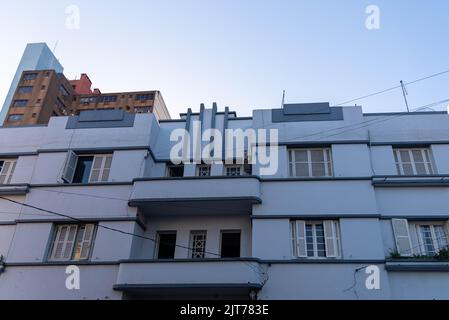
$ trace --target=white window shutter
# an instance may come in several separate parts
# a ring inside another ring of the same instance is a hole
[[[53,260],[70,260],[73,248],[73,246],[76,234],[77,226],[75,225],[60,225],[57,229],[50,258]]]
[[[72,183],[75,173],[78,158],[76,154],[71,150],[69,150],[67,156],[64,169],[62,176],[62,180],[68,183]]]
[[[85,227],[83,238],[80,245],[80,255],[79,259],[82,260],[88,259],[90,254],[93,238],[94,237],[95,225],[91,224],[87,224]]]
[[[72,254],[76,236],[77,230],[77,225],[69,225],[65,245],[63,253],[63,259],[65,260],[69,260],[72,258]]]
[[[337,232],[336,225],[335,221],[328,220],[323,222],[324,227],[325,245],[326,253],[326,257],[332,257],[334,258],[339,256],[338,244],[337,237]]]
[[[412,253],[412,248],[408,222],[406,219],[392,219],[392,224],[395,238],[396,246],[398,253],[404,256],[412,256],[413,252]]]
[[[296,222],[296,253],[298,257],[307,257],[306,242],[306,230],[305,221],[301,221],[299,220],[297,221]]]
[[[99,155],[94,157],[92,169],[90,177],[89,182],[107,182],[109,177],[109,174],[112,162],[112,155]]]
[[[1,169],[0,176],[0,184],[9,184],[11,181],[15,168],[16,164],[16,160],[5,160],[3,164],[2,171]]]
[[[68,226],[59,226],[57,230],[53,244],[53,247],[51,255],[51,259],[54,260],[58,260],[62,259],[62,253],[64,249],[65,241],[66,235],[67,237]]]

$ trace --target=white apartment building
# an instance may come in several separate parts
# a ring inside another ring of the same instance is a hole
[[[449,260],[447,256],[449,208],[449,115],[442,112],[363,114],[361,107],[333,107],[321,104],[289,104],[280,109],[255,110],[252,117],[239,117],[227,109],[218,113],[215,103],[211,109],[201,108],[199,113],[192,113],[190,109],[177,120],[157,121],[153,114],[130,114],[119,111],[87,111],[73,117],[54,117],[47,126],[0,128],[0,299],[173,299],[177,298],[268,299],[449,299]],[[194,121],[201,121],[201,132],[210,129],[277,129],[279,138],[277,155],[279,166],[274,174],[260,175],[262,164],[171,164],[170,151],[175,143],[169,140],[174,129],[187,129],[191,135]],[[79,269],[79,288],[67,287],[67,280],[71,275],[69,265]]]

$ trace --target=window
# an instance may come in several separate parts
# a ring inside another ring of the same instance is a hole
[[[200,259],[205,258],[206,239],[207,233],[206,231],[193,231],[191,232],[190,243],[190,247],[191,255],[190,253],[191,258],[196,259]]]
[[[134,112],[137,113],[151,113],[151,108],[149,107],[134,107]]]
[[[210,176],[211,174],[211,165],[203,164],[197,166],[197,176],[201,177]]]
[[[100,102],[107,103],[112,102],[116,102],[117,100],[117,96],[115,95],[108,95],[104,96],[100,96],[98,100]]]
[[[64,97],[70,96],[69,95],[69,93],[66,88],[62,85],[61,85],[59,89],[60,94]]]
[[[19,87],[17,92],[21,94],[31,93],[33,89],[33,87],[31,86],[21,86]]]
[[[249,164],[233,164],[231,165],[226,165],[224,166],[225,170],[225,175],[228,176],[232,176],[251,175],[252,173],[252,166]]]
[[[23,75],[23,80],[27,81],[31,80],[35,80],[37,78],[38,74],[36,73],[28,73]]]
[[[291,224],[292,246],[292,252],[294,257],[315,258],[334,258],[340,256],[340,239],[338,223],[337,221],[326,220],[328,221],[292,221]]]
[[[13,107],[26,107],[28,102],[28,100],[15,100],[13,104]]]
[[[431,162],[430,154],[430,150],[428,148],[406,149],[399,148],[401,149],[394,149],[394,156],[396,164],[397,171],[399,175],[429,175],[434,173]]]
[[[41,99],[37,99],[36,102],[36,104],[40,104],[41,103]]]
[[[157,248],[156,253],[157,251],[157,259],[174,259],[175,255],[176,241],[176,232],[158,232],[158,237]]]
[[[9,184],[11,181],[16,165],[16,159],[11,159],[13,160],[0,160],[0,184]]]
[[[62,178],[66,183],[85,183],[104,182],[108,181],[112,162],[112,154],[96,155],[76,155],[73,151],[69,151],[66,161],[64,172]]]
[[[44,86],[43,84],[41,87],[41,90],[45,90],[46,88],[45,84]]]
[[[168,166],[167,164],[167,176],[170,177],[183,177],[184,173],[184,165],[173,165],[169,164]]]
[[[431,256],[438,254],[439,250],[447,248],[449,243],[448,240],[447,230],[445,230],[445,225],[427,224],[423,224],[418,226],[419,231],[418,233],[420,241],[421,249],[421,254]]]
[[[96,98],[97,97],[81,97],[79,100],[80,103],[95,103],[97,101]]]
[[[135,100],[143,101],[150,100],[154,99],[154,94],[137,94],[135,98]]]
[[[57,225],[50,252],[49,259],[55,261],[84,260],[89,259],[92,250],[94,237],[95,237],[95,224],[70,224],[68,225]]]
[[[240,176],[242,171],[242,167],[239,165],[226,165],[225,168],[226,172],[226,176]]]
[[[297,149],[289,150],[289,164],[290,176],[297,177],[329,177],[333,175],[332,170],[331,148],[319,148],[317,149]]]
[[[222,231],[221,236],[221,257],[224,258],[236,258],[240,257],[241,232],[239,231]]]
[[[56,100],[56,105],[55,103],[56,108],[57,108],[61,111],[65,112],[66,107],[62,101],[58,98]]]
[[[13,115],[9,115],[8,117],[8,121],[10,122],[14,122],[21,121],[23,118],[23,114],[15,114]]]

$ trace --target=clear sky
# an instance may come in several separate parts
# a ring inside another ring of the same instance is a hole
[[[56,54],[65,69],[65,75],[71,79],[85,72],[102,92],[148,90],[157,89],[161,91],[172,116],[176,117],[188,107],[198,110],[201,102],[209,106],[216,100],[220,109],[227,105],[241,116],[251,115],[251,109],[280,107],[282,90],[286,89],[286,102],[315,102],[328,101],[333,105],[376,91],[397,85],[401,79],[406,82],[449,69],[449,0],[420,1],[416,0],[316,0],[300,1],[226,0],[102,1],[66,0],[49,1],[0,0],[0,36],[2,43],[0,54],[0,105],[3,101],[26,44],[32,42],[47,42],[52,50],[57,42]],[[449,73],[408,87],[411,108],[449,98]],[[356,102],[364,107],[364,112],[401,111],[405,109],[401,91],[395,90],[389,93]],[[380,30],[370,30],[364,25],[368,15],[365,11],[368,5],[377,5],[380,10]],[[66,28],[66,6],[77,5],[80,11],[80,28],[73,30]],[[437,110],[446,109],[447,105],[440,105]]]

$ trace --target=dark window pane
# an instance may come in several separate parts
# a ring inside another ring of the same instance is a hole
[[[160,233],[159,236],[158,253],[157,258],[160,259],[174,259],[175,254],[176,242],[176,233]]]
[[[183,177],[184,171],[184,166],[182,165],[169,165],[167,168],[168,172],[168,176],[171,177]]]
[[[221,253],[221,257],[224,258],[235,258],[240,257],[240,248],[241,236],[240,232],[224,232],[222,234]]]
[[[85,157],[78,157],[78,160],[74,178],[72,183],[88,183],[94,156],[87,156]]]

